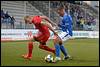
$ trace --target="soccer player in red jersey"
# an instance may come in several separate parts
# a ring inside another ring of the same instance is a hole
[[[51,48],[50,48],[47,46],[46,45],[47,40],[49,39],[50,35],[49,29],[55,34],[53,35],[58,35],[56,33],[51,26],[52,25],[54,25],[54,21],[53,23],[48,17],[44,16],[26,16],[25,18],[24,16],[25,23],[34,24],[37,30],[38,29],[39,30],[38,34],[31,37],[30,37],[28,45],[28,54],[22,55],[23,57],[27,59],[31,59],[32,57],[32,52],[34,41],[38,41],[40,43],[39,48],[44,50],[49,51],[53,53],[55,53],[55,49]],[[43,20],[49,21],[47,22],[43,22]],[[51,24],[51,25],[50,26],[50,24]]]

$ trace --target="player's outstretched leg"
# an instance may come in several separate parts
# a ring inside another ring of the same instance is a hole
[[[41,49],[51,52],[55,54],[55,49],[53,48],[49,48],[48,46],[40,44],[39,47]]]

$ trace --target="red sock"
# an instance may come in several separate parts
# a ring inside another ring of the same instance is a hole
[[[31,57],[32,55],[33,43],[34,42],[29,42],[28,45],[28,49],[29,53],[28,51],[28,57]]]
[[[55,53],[55,49],[51,48],[47,47],[49,46],[43,45],[41,45],[40,43],[39,48],[50,52]]]

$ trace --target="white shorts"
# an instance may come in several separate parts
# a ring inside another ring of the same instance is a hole
[[[61,39],[62,41],[66,41],[72,37],[66,32],[60,31],[59,30],[58,35]]]

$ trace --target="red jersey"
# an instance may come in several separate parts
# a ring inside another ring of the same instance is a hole
[[[49,33],[49,30],[47,26],[43,25],[41,25],[41,22],[42,20],[40,16],[34,16],[32,20],[32,22],[35,26],[37,30],[38,28],[40,32],[45,33],[43,34]]]

